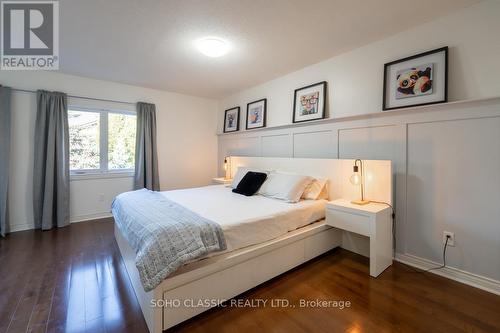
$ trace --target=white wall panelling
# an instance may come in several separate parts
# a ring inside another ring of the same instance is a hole
[[[442,230],[454,231],[456,246],[448,248],[448,262],[451,266],[500,280],[500,212],[500,120],[500,116],[491,118],[475,118],[464,120],[434,121],[408,124],[408,149],[406,253],[434,261],[440,261]]]
[[[296,157],[312,158],[316,157],[327,158],[337,158],[338,156],[336,147],[338,142],[337,137],[337,133],[331,130],[320,130],[313,132],[295,132],[293,135],[293,156]]]
[[[238,142],[238,146],[236,152],[243,156],[252,156],[261,155],[261,138],[259,137],[247,137],[240,140]]]
[[[394,200],[397,213],[396,239],[398,256],[417,258],[440,263],[442,252],[442,232],[446,230],[455,232],[456,246],[448,250],[449,265],[457,269],[498,281],[500,280],[500,263],[497,258],[500,251],[500,172],[500,98],[481,101],[440,105],[408,112],[388,112],[379,117],[358,117],[351,120],[333,121],[275,129],[265,129],[249,133],[243,132],[219,136],[219,162],[226,155],[237,155],[240,142],[251,143],[257,147],[253,152],[260,152],[259,157],[274,151],[277,157],[291,151],[291,157],[334,158],[390,159],[393,163]],[[368,246],[364,238],[346,234],[343,247],[368,256]],[[277,135],[279,140],[268,140]],[[218,174],[222,175],[222,163]],[[294,140],[283,140],[291,136]],[[290,147],[284,146],[287,141]]]
[[[289,157],[292,155],[293,145],[291,145],[291,135],[287,133],[285,134],[269,135],[265,135],[261,137],[261,146],[262,156],[267,157],[265,156],[272,157]]]

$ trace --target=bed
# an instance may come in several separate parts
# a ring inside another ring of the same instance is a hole
[[[209,220],[217,222],[225,235],[226,249],[195,258],[178,268],[150,291],[145,291],[136,264],[136,253],[119,223],[123,215],[115,214],[115,237],[150,332],[160,332],[196,315],[218,304],[262,283],[340,245],[343,236],[340,231],[325,225],[324,220],[326,200],[302,200],[297,203],[290,203],[258,195],[247,197],[233,193],[226,185],[213,185],[196,188],[159,192],[165,199],[187,209],[191,212]],[[232,169],[242,165],[270,169],[276,167],[291,172],[303,173],[305,167],[311,175],[327,177],[329,181],[329,199],[352,195],[350,188],[344,188],[342,179],[352,166],[352,160],[281,159],[265,158],[232,157]],[[369,177],[373,183],[391,179],[390,161],[373,161],[366,163],[368,172],[377,170],[377,178]],[[373,186],[372,194],[379,195],[377,200],[385,200],[392,195],[390,189],[381,191],[378,186]],[[199,307],[192,304],[204,304]]]
[[[232,193],[230,187],[225,185],[215,185],[202,187],[162,192],[165,197],[186,207],[204,217],[220,224],[225,235],[228,252],[273,239],[311,223],[324,219],[326,200],[302,200],[297,203],[289,203],[260,195],[248,197]]]

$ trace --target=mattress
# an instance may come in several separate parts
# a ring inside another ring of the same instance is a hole
[[[227,246],[227,251],[233,251],[248,246],[268,241],[281,236],[289,232],[324,218],[325,212],[326,200],[303,200],[297,203],[288,203],[280,200],[269,198],[259,195],[248,197],[234,193],[225,185],[215,185],[202,187],[161,192],[167,198],[220,225],[223,231]]]

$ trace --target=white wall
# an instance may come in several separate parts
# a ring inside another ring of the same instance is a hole
[[[31,71],[22,72],[2,71],[0,75],[0,81],[2,85],[31,90],[41,89],[62,91],[72,95],[132,102],[142,101],[155,103],[157,107],[157,132],[160,181],[162,190],[207,185],[216,174],[217,139],[215,133],[218,101],[162,91],[60,74],[51,72]],[[14,91],[12,98],[12,124],[11,169],[9,189],[10,200],[9,204],[11,227],[12,231],[33,228],[32,201],[32,177],[34,124],[36,116],[36,105],[35,94]],[[110,204],[116,194],[132,189],[132,177],[120,178],[77,180],[71,180],[71,220],[73,221],[109,215]],[[89,106],[131,110],[136,108],[132,105],[94,101],[70,98],[68,104],[78,106]]]
[[[496,96],[500,94],[500,67],[498,63],[500,48],[498,36],[500,32],[500,1],[486,1],[437,20],[343,54],[225,98],[221,103],[219,113],[218,130],[221,134],[225,109],[235,106],[241,106],[241,121],[240,128],[245,128],[246,106],[248,102],[263,98],[268,98],[268,111],[267,126],[272,127],[292,123],[293,94],[294,89],[324,80],[328,82],[328,117],[335,118],[381,112],[382,106],[383,65],[388,62],[443,46],[449,46],[449,101]]]
[[[450,47],[449,94],[451,101],[500,97],[500,44],[497,37],[500,33],[500,2],[487,1],[435,21],[363,47],[228,97],[222,101],[219,113],[218,130],[222,130],[224,109],[239,105],[243,108],[240,128],[244,128],[246,103],[264,97],[268,99],[268,126],[275,128],[219,135],[219,161],[226,155],[383,159],[393,160],[395,200],[397,215],[397,258],[409,262],[436,265],[442,261],[442,231],[455,231],[456,246],[448,249],[448,265],[457,269],[450,273],[469,281],[476,280],[500,294],[500,207],[500,178],[495,170],[500,170],[500,98],[462,103],[453,103],[392,112],[381,112],[383,64],[396,59],[446,45]],[[309,124],[291,125],[293,94],[295,88],[324,80],[328,81],[329,120]],[[366,239],[347,234],[344,238],[344,247],[367,255]]]

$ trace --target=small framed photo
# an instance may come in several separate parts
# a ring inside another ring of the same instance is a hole
[[[239,130],[239,126],[240,106],[225,110],[224,125],[223,133],[224,132],[225,133],[238,131]]]
[[[327,82],[325,81],[314,84],[294,90],[293,124],[294,123],[316,120],[325,118],[325,104],[326,96]]]
[[[261,128],[266,126],[267,99],[264,98],[260,100],[252,102],[247,104],[246,125],[246,130],[250,129]]]
[[[383,111],[439,103],[447,102],[448,51],[448,47],[444,47],[388,63],[384,65],[383,107]]]

